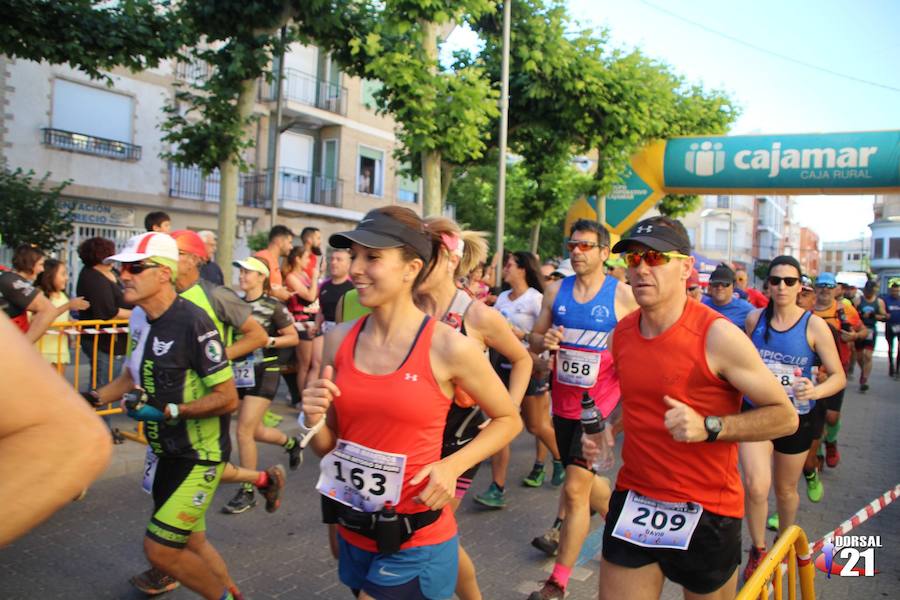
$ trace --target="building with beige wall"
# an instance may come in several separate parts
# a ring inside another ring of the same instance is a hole
[[[75,207],[75,232],[63,252],[77,272],[74,250],[81,240],[98,234],[120,243],[142,229],[146,213],[163,209],[172,217],[173,228],[217,229],[219,174],[203,175],[198,168],[177,166],[160,157],[169,147],[162,139],[163,107],[174,98],[175,83],[200,80],[206,75],[204,65],[169,62],[139,74],[118,69],[111,72],[112,86],[92,80],[71,67],[0,57],[0,159],[6,168],[33,169],[40,177],[49,172],[51,183],[72,180],[63,197]],[[378,84],[345,75],[319,48],[295,44],[285,56],[282,133],[276,136],[274,120],[275,92],[272,85],[261,81],[254,109],[258,119],[249,132],[255,143],[243,156],[252,167],[240,177],[235,256],[247,255],[247,236],[271,227],[270,197],[275,183],[278,197],[277,221],[297,231],[306,226],[318,226],[325,235],[351,226],[372,208],[399,203],[420,212],[420,181],[403,178],[393,154],[397,144],[393,119],[375,112],[372,96]],[[279,144],[276,166],[275,139]]]

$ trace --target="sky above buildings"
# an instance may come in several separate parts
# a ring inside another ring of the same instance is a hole
[[[689,82],[726,91],[742,110],[731,134],[828,132],[900,129],[900,66],[896,63],[900,52],[900,2],[893,0],[790,0],[759,0],[742,3],[702,0],[568,0],[569,11],[584,27],[607,28],[613,45],[625,48],[639,48],[647,55],[668,64]],[[873,196],[800,196],[794,215],[800,223],[816,230],[824,241],[852,239],[868,228],[872,218]],[[456,31],[452,44],[471,45],[464,32]]]

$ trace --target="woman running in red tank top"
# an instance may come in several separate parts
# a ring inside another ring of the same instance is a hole
[[[354,231],[332,235],[330,245],[352,249],[351,276],[362,304],[373,310],[368,317],[338,326],[326,335],[321,377],[303,391],[304,426],[313,427],[325,418],[325,425],[310,441],[316,453],[323,457],[317,490],[326,498],[324,512],[339,523],[339,575],[342,582],[359,593],[359,597],[451,598],[456,583],[458,544],[454,517],[448,506],[461,473],[506,445],[522,428],[509,395],[476,343],[424,314],[413,302],[413,292],[424,277],[434,246],[419,217],[406,208],[388,207],[370,211]],[[440,459],[442,433],[455,385],[471,395],[491,420],[474,441],[452,456]],[[411,536],[388,536],[392,508]],[[374,528],[372,517],[382,518]]]

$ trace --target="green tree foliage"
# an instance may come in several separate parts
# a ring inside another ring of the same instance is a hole
[[[533,205],[531,200],[542,186],[568,198],[577,197],[590,178],[570,166],[548,176],[554,180],[540,182],[534,181],[524,161],[515,161],[508,165],[506,199],[506,223],[504,239],[504,247],[509,250],[531,250],[533,227],[531,216]],[[449,189],[447,202],[455,205],[457,220],[466,227],[487,232],[492,246],[494,241],[496,216],[496,152],[491,152],[487,161],[493,160],[492,164],[472,165],[464,169],[457,169],[453,184]],[[562,255],[564,237],[563,228],[568,204],[560,202],[553,206],[548,213],[542,216],[543,227],[540,242],[535,249],[541,257],[547,258]]]
[[[103,0],[0,0],[0,12],[3,16],[3,23],[0,27],[0,52],[12,57],[67,65],[85,72],[93,78],[111,81],[101,70],[120,66],[136,71],[157,66],[160,61],[176,54],[180,47],[191,41],[188,31],[181,25],[168,0],[122,0],[115,2]]]
[[[388,2],[377,0],[350,0],[340,3],[340,10],[351,8],[356,11],[355,27],[307,30],[317,43],[333,52],[349,74],[383,82],[376,98],[379,112],[390,114],[398,124],[396,134],[403,147],[399,157],[421,167],[424,181],[424,205],[426,214],[440,213],[441,208],[441,161],[460,163],[480,159],[486,150],[490,130],[499,114],[496,91],[477,60],[450,70],[442,70],[438,62],[437,49],[439,32],[450,24],[469,18],[477,18],[497,8],[491,0],[403,0]]]
[[[26,243],[34,244],[46,251],[56,250],[72,233],[73,205],[65,206],[59,202],[61,193],[70,182],[66,181],[51,188],[47,187],[48,174],[36,182],[34,171],[13,170],[3,169],[0,173],[0,232],[4,244],[11,248]]]
[[[512,7],[509,149],[522,157],[533,181],[555,181],[551,174],[567,168],[572,154],[598,152],[598,168],[587,192],[604,195],[619,179],[633,154],[650,141],[678,135],[724,132],[737,114],[726,95],[687,84],[665,65],[647,58],[640,52],[612,48],[606,31],[578,30],[562,2],[538,0],[518,0]],[[486,43],[477,57],[461,53],[457,58],[458,65],[481,62],[494,82],[500,81],[501,29],[499,11],[470,22]],[[538,185],[524,217],[535,226],[540,224],[542,217],[561,204],[567,207],[575,198],[559,195],[559,190]],[[667,197],[661,207],[671,215],[687,212],[695,197]]]

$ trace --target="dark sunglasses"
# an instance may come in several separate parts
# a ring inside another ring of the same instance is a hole
[[[733,285],[732,283],[718,282],[711,282],[709,285],[710,288],[724,288],[729,287]]]
[[[829,284],[816,284],[815,287],[817,288],[821,288],[832,289],[836,287],[835,285]]]
[[[566,247],[569,252],[573,252],[577,248],[580,252],[584,253],[589,251],[594,248],[601,247],[603,246],[597,242],[571,240],[566,242]]]
[[[631,268],[637,268],[643,260],[650,267],[659,266],[663,264],[667,264],[673,258],[689,258],[689,256],[674,251],[666,252],[662,252],[650,249],[643,251],[629,251],[622,254],[627,266]]]
[[[699,286],[692,286],[687,288],[687,291],[692,292],[697,291],[695,290],[699,289]]]
[[[768,281],[769,285],[773,287],[779,287],[782,281],[783,281],[787,287],[791,287],[795,286],[798,282],[800,278],[798,277],[787,277],[769,276]]]
[[[151,269],[158,268],[160,265],[152,263],[136,262],[126,262],[120,264],[120,269],[123,273],[127,272],[133,275],[139,275],[146,270]]]

